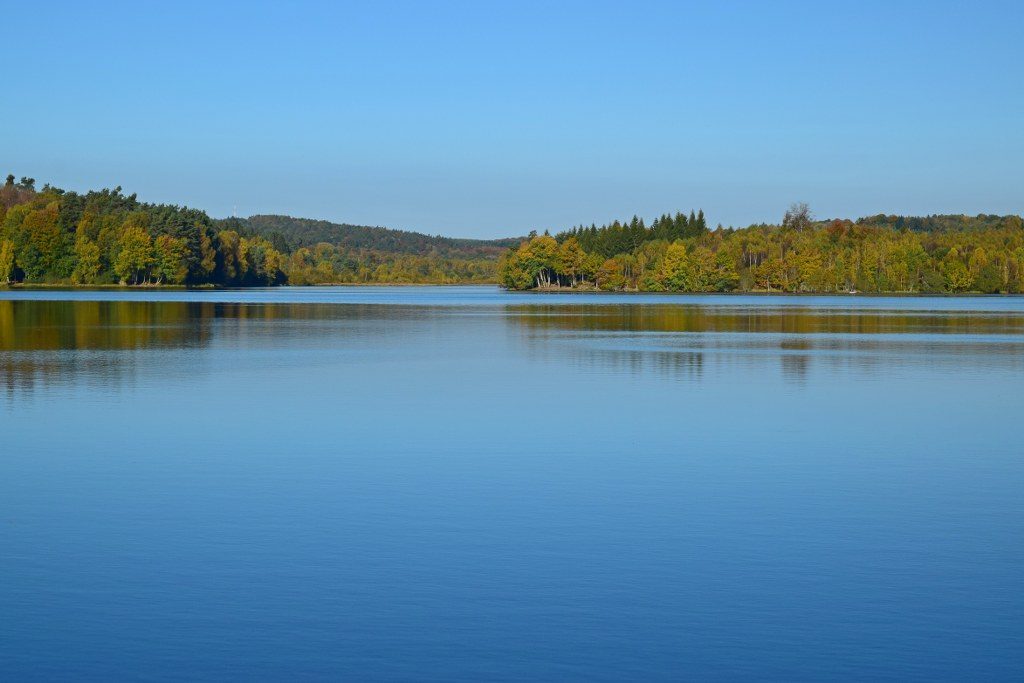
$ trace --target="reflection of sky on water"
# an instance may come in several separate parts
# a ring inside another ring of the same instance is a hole
[[[823,301],[823,308],[692,297],[715,305],[639,305],[643,299],[522,296],[475,290],[244,292],[251,299],[281,297],[278,303],[211,301],[233,292],[176,292],[190,301],[63,301],[0,301],[0,384],[2,547],[0,669],[52,678],[217,678],[230,669],[247,678],[325,677],[325,670],[362,678],[453,678],[451,668],[423,669],[441,653],[460,653],[465,678],[557,678],[678,679],[681,670],[700,678],[863,679],[887,667],[908,677],[1012,679],[1021,670],[1023,468],[1016,422],[1021,409],[1024,299],[970,300],[1002,309],[980,314],[962,309],[968,300],[937,300],[931,313]],[[545,663],[540,676],[522,666],[524,652]],[[381,662],[407,662],[410,668],[381,670]]]
[[[423,286],[401,287],[375,286],[338,286],[334,287],[291,287],[197,290],[165,289],[64,289],[0,290],[0,300],[164,302],[249,304],[338,304],[463,307],[609,306],[679,307],[741,310],[806,309],[839,313],[846,310],[887,312],[922,311],[997,312],[1024,313],[1024,298],[1013,296],[806,296],[755,294],[598,293],[594,292],[560,293],[507,292],[493,286]]]

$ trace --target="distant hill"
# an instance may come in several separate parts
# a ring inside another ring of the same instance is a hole
[[[1012,215],[1003,216],[991,214],[981,214],[974,216],[958,214],[939,214],[924,216],[906,216],[881,214],[857,219],[856,223],[860,225],[898,230],[906,229],[915,232],[977,231],[1006,228],[1022,228],[1022,220],[1020,216]]]
[[[433,236],[415,232],[387,228],[335,223],[323,220],[308,219],[279,215],[257,215],[244,219],[230,219],[224,222],[237,225],[237,229],[267,238],[284,251],[291,251],[300,247],[311,247],[322,242],[352,250],[367,250],[397,254],[422,255],[434,255],[450,258],[473,259],[496,259],[506,248],[518,245],[522,238],[510,238],[491,240],[468,239]]]

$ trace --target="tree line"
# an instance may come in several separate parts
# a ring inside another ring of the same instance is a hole
[[[675,232],[670,231],[663,215],[648,229],[638,218],[627,223],[617,222],[601,227],[577,228],[552,236],[535,234],[502,255],[499,265],[499,282],[508,289],[579,288],[624,291],[726,292],[730,291],[945,293],[1024,293],[1024,226],[1020,216],[930,217],[927,222],[896,217],[874,217],[856,222],[844,220],[815,221],[805,204],[792,205],[781,224],[708,230],[701,213],[696,224],[688,219],[679,227],[678,213],[667,221]]]
[[[300,247],[291,253],[285,265],[289,283],[294,285],[387,283],[392,284],[431,284],[494,283],[497,275],[497,261],[493,258],[461,258],[431,254],[392,253],[373,249],[350,249],[321,242],[312,247]]]
[[[630,221],[626,222],[615,221],[599,228],[593,224],[589,227],[578,226],[555,236],[558,242],[563,243],[570,238],[575,238],[580,247],[586,252],[609,258],[618,254],[630,252],[638,248],[645,242],[655,240],[674,241],[698,236],[706,233],[708,229],[703,210],[695,214],[692,209],[688,217],[680,211],[673,215],[667,214],[657,217],[648,228],[643,219],[634,215]]]
[[[241,235],[232,230],[221,230],[205,212],[184,207],[143,203],[134,195],[123,195],[121,187],[82,194],[63,190],[47,185],[37,192],[33,178],[23,178],[16,183],[12,174],[0,189],[0,282],[150,285],[170,284],[179,285],[270,285],[285,282],[284,256],[261,236]]]
[[[578,226],[555,235],[536,233],[494,258],[501,241],[446,240],[410,233],[294,219],[212,219],[203,211],[181,206],[145,203],[117,188],[80,194],[46,185],[37,190],[34,178],[9,176],[0,188],[0,283],[260,286],[281,284],[498,282],[508,289],[579,288],[632,291],[931,292],[1024,293],[1024,230],[1020,216],[873,216],[856,220],[815,221],[805,205],[793,205],[779,225],[758,224],[742,229],[708,227],[703,211],[660,215],[649,226],[639,217],[604,225]],[[311,242],[326,235],[340,242]],[[394,250],[416,248],[419,254]],[[280,224],[288,235],[272,229]]]
[[[407,254],[324,243],[293,248],[287,236],[265,228],[254,230],[245,219],[214,220],[203,211],[181,206],[143,203],[134,195],[124,195],[120,187],[81,194],[46,185],[37,191],[34,178],[9,176],[0,188],[0,285],[11,283],[106,285],[265,286],[269,285],[374,282],[442,283],[495,281],[497,254],[477,257],[461,255],[457,248],[476,248],[456,242],[447,253]],[[390,238],[397,234],[410,243],[412,234],[380,230]],[[364,230],[357,234],[365,242],[373,237]]]

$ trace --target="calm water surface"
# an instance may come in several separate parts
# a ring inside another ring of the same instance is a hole
[[[0,300],[0,679],[397,679],[401,680],[956,679],[1020,680],[1024,671],[1024,299],[692,296],[521,295],[485,288],[330,288],[229,291],[9,291]]]

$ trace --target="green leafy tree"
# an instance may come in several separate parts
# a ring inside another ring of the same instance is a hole
[[[948,252],[943,261],[943,269],[948,289],[952,292],[962,292],[968,290],[973,280],[969,270],[962,260],[958,249],[955,247]]]
[[[114,263],[114,271],[122,283],[139,284],[147,278],[149,269],[153,263],[152,244],[149,235],[140,227],[133,225],[128,225],[122,232],[118,245],[118,253]]]
[[[8,284],[13,276],[15,261],[15,255],[14,244],[11,240],[3,239],[0,242],[0,284]],[[13,177],[9,180],[13,181]]]
[[[153,272],[159,283],[180,284],[184,282],[188,275],[188,271],[186,259],[187,255],[187,243],[182,239],[172,237],[168,235],[160,235],[154,240],[152,253],[153,257]]]
[[[524,246],[517,249],[510,250],[501,256],[499,263],[499,281],[501,285],[509,289],[518,290],[524,290],[532,288],[535,284],[533,276],[527,267]]]
[[[657,279],[665,290],[672,291],[693,291],[695,278],[692,265],[688,257],[685,245],[681,242],[675,242],[669,246],[665,254]]]
[[[571,286],[576,286],[580,280],[586,276],[587,272],[587,256],[580,246],[576,237],[569,237],[562,244],[559,251],[559,256],[558,260],[563,273],[569,279]]]
[[[218,233],[220,280],[228,284],[235,284],[239,282],[247,269],[247,265],[242,260],[240,237],[237,231],[231,230],[224,230]]]
[[[77,284],[97,284],[101,270],[100,251],[99,246],[87,237],[81,235],[75,242],[75,257],[76,261],[74,270],[72,274],[72,281]]]

